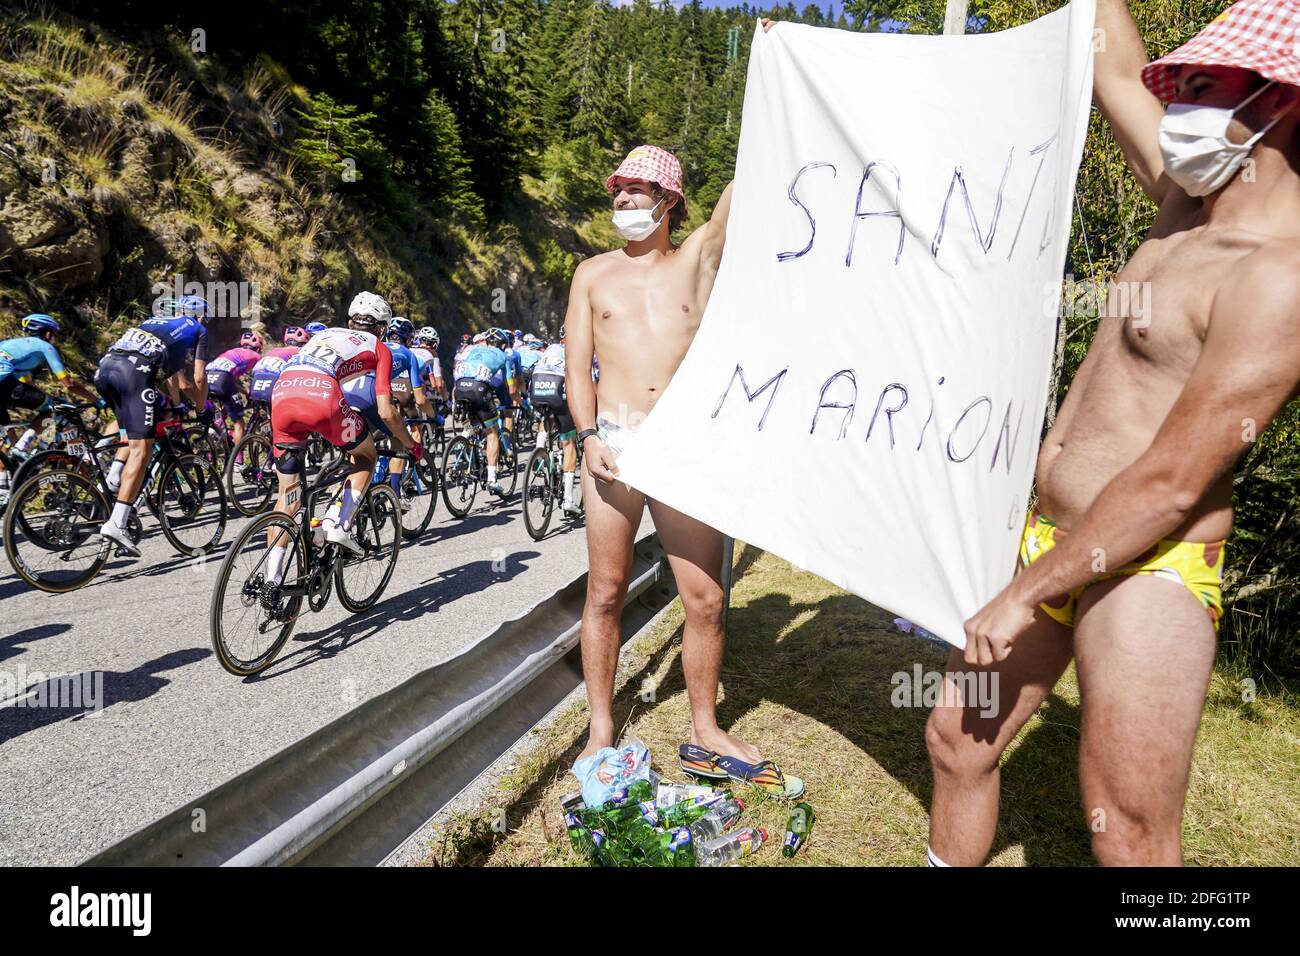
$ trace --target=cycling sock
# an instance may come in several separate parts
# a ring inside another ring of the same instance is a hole
[[[544,430],[539,430],[537,434],[536,443],[536,447],[543,447],[547,444],[548,436],[547,432]]]
[[[488,482],[491,483],[495,482],[496,478],[496,467],[489,465],[487,469],[488,477]]]
[[[284,559],[287,552],[287,547],[283,545],[276,545],[271,548],[267,561],[267,578],[277,584],[281,583]]]
[[[571,504],[573,500],[573,492],[575,477],[575,473],[571,471],[563,471],[564,504]]]
[[[110,490],[116,492],[120,486],[122,472],[124,468],[125,461],[115,460],[111,464],[109,473],[106,480]]]
[[[125,530],[127,527],[133,507],[130,503],[118,501],[115,503],[110,521],[119,528]]]
[[[927,847],[927,854],[928,856],[927,867],[935,867],[950,868],[950,865],[941,860],[934,852],[932,848]]]
[[[34,429],[28,428],[15,445],[15,450],[21,453],[26,451],[29,446],[36,439],[36,433]]]
[[[344,487],[341,501],[337,499],[332,503],[324,516],[322,523],[327,527],[337,526],[341,525],[346,526],[356,506],[355,497],[350,487]]]
[[[400,494],[401,473],[395,474],[389,473],[388,480],[389,484],[393,491]]]
[[[10,476],[8,471],[0,471],[0,490],[8,490],[10,487]]]

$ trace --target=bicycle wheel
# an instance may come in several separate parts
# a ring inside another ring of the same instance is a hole
[[[241,515],[253,516],[268,509],[276,493],[278,484],[273,465],[273,453],[270,438],[261,432],[252,432],[244,437],[228,459],[225,472],[225,483],[228,500]]]
[[[93,485],[95,484],[89,463],[61,449],[48,449],[30,456],[14,473],[13,488],[21,487],[32,477],[50,471],[77,472]],[[19,512],[17,519],[24,534],[34,538],[39,535],[39,531],[27,523],[26,516]]]
[[[538,446],[530,455],[526,465],[523,498],[524,519],[527,531],[534,540],[541,540],[547,531],[555,505],[554,480],[551,471],[550,451],[544,446]]]
[[[514,440],[511,439],[509,447],[502,441],[499,445],[499,449],[497,473],[497,480],[502,486],[505,492],[499,497],[502,502],[508,501],[516,490],[518,479],[517,457]]]
[[[476,448],[470,440],[463,436],[458,436],[449,443],[443,459],[441,484],[443,499],[449,511],[458,518],[464,518],[472,508],[478,489],[478,481],[475,466]]]
[[[98,528],[109,519],[110,505],[102,492],[84,476],[75,472],[53,470],[32,476],[13,494],[4,518],[3,530],[5,552],[16,573],[31,586],[50,593],[64,593],[81,587],[95,577],[109,558],[112,543],[98,537]]]
[[[438,471],[427,455],[418,463],[406,461],[399,486],[402,503],[406,506],[401,515],[402,534],[404,539],[410,540],[420,536],[428,527],[434,514],[438,497]]]
[[[363,550],[363,555],[354,555],[340,548],[335,560],[335,582],[341,602],[349,611],[356,613],[368,609],[379,599],[394,571],[400,549],[401,535],[400,510],[396,495],[389,486],[380,484],[369,487],[356,507],[351,520],[352,529]]]
[[[210,607],[210,631],[216,658],[226,670],[238,676],[254,675],[268,667],[292,633],[301,609],[303,594],[285,597],[284,589],[306,589],[306,552],[299,524],[293,517],[277,511],[258,516],[237,538],[221,563]],[[268,533],[274,533],[285,548],[279,584],[268,580]]]
[[[199,455],[185,455],[170,461],[163,470],[158,488],[158,516],[164,535],[176,550],[184,556],[192,556],[211,552],[223,535],[227,519],[225,489],[212,463]]]
[[[184,429],[184,438],[180,450],[188,448],[188,452],[198,455],[211,463],[219,475],[223,472],[226,464],[226,455],[227,443],[220,440],[204,425],[194,425]]]

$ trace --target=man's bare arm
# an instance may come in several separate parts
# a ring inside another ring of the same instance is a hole
[[[590,260],[579,263],[572,279],[564,325],[566,337],[565,357],[567,402],[578,431],[594,427],[596,415],[596,396],[591,374],[594,345],[593,315],[590,303]]]
[[[1173,184],[1163,173],[1163,162],[1157,140],[1157,131],[1164,111],[1160,102],[1142,83],[1140,74],[1148,59],[1143,43],[1125,0],[1097,0],[1096,20],[1100,41],[1094,59],[1094,101],[1109,124],[1139,185],[1159,205]]]
[[[699,228],[698,233],[701,237],[701,262],[715,271],[720,263],[726,238],[727,226],[734,182],[729,182],[716,203],[709,221]]]
[[[1054,548],[1022,573],[1013,585],[1030,605],[1043,602],[1096,579],[1095,559],[1098,548],[1108,567],[1119,567],[1183,524],[1202,497],[1249,447],[1245,434],[1262,432],[1286,403],[1300,391],[1300,251],[1265,251],[1248,258],[1231,285],[1219,290],[1200,359],[1148,450],[1105,487],[1079,525]]]

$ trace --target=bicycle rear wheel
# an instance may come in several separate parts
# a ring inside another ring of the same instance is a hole
[[[449,443],[443,459],[441,484],[443,499],[449,511],[458,518],[464,518],[472,508],[478,489],[478,479],[475,467],[476,449],[472,442],[464,436],[458,436]]]
[[[110,556],[111,542],[98,537],[98,528],[109,519],[110,505],[100,490],[80,473],[53,470],[32,476],[13,495],[4,516],[3,532],[5,552],[16,573],[31,586],[50,593],[64,593],[82,587],[97,575]]]
[[[271,512],[255,519],[235,540],[220,566],[210,608],[210,631],[216,658],[226,670],[238,676],[249,676],[260,672],[270,665],[293,631],[302,606],[303,596],[285,597],[285,587],[301,589],[306,587],[306,552],[299,525],[295,518],[280,512]],[[267,561],[269,556],[268,533],[273,533],[286,549],[278,582],[269,579]]]
[[[416,538],[428,528],[434,514],[438,497],[438,470],[426,454],[418,463],[407,460],[405,464],[399,487],[401,496],[408,509],[402,512],[401,519],[403,538],[408,540]]]
[[[529,457],[525,470],[523,497],[523,509],[526,528],[533,540],[541,540],[546,534],[555,505],[554,480],[551,471],[551,461],[549,449],[545,445],[535,448]]]
[[[504,442],[499,443],[499,448],[497,472],[497,480],[505,490],[499,499],[503,502],[508,501],[513,495],[517,487],[519,474],[518,476],[517,457],[513,438],[508,448]]]
[[[211,462],[198,455],[183,455],[168,463],[162,473],[158,488],[158,517],[165,537],[180,554],[188,556],[210,553],[223,536],[227,519],[225,489],[219,474]]]
[[[402,534],[397,496],[388,485],[370,485],[361,499],[351,517],[352,530],[363,549],[363,555],[354,555],[340,547],[334,566],[335,582],[341,602],[349,611],[356,613],[368,609],[379,599],[394,571],[400,549]]]
[[[270,438],[262,432],[252,432],[243,438],[229,458],[225,472],[225,482],[227,495],[230,502],[239,513],[246,516],[254,516],[269,508],[276,492],[278,484],[273,465],[273,454]]]

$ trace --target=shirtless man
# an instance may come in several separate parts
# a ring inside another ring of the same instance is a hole
[[[1118,284],[1145,284],[1149,306],[1141,317],[1109,309],[1041,451],[1037,466],[1038,511],[1026,522],[1021,574],[966,624],[967,647],[950,655],[949,671],[989,669],[1000,673],[1001,713],[988,720],[958,705],[934,708],[926,732],[935,778],[929,853],[932,865],[979,865],[994,840],[999,800],[999,758],[1009,742],[1050,692],[1073,656],[1077,663],[1081,703],[1080,783],[1095,856],[1102,864],[1180,865],[1180,829],[1191,756],[1215,655],[1224,543],[1232,524],[1232,466],[1296,391],[1300,376],[1300,88],[1300,57],[1294,47],[1300,7],[1294,0],[1242,0],[1176,52],[1148,65],[1141,39],[1122,0],[1097,0],[1097,22],[1107,41],[1095,64],[1095,101],[1108,120],[1139,184],[1160,207],[1148,237],[1118,275]]]
[[[732,188],[725,188],[709,220],[675,247],[669,237],[686,215],[679,160],[664,149],[643,145],[633,150],[605,184],[614,198],[614,222],[628,245],[583,261],[574,273],[565,321],[567,335],[566,392],[587,465],[582,476],[589,557],[589,581],[581,635],[583,666],[591,715],[590,736],[580,761],[613,744],[612,694],[619,649],[619,622],[628,585],[634,536],[648,499],[618,481],[617,457],[631,435],[655,405],[687,351],[702,318],[722,256]],[[726,780],[729,770],[768,788],[783,789],[796,778],[786,777],[754,747],[727,734],[717,725],[715,707],[724,639],[721,570],[723,543],[719,532],[653,499],[647,502],[686,609],[682,661],[692,711],[692,736],[679,753],[683,768],[700,776]],[[592,383],[592,360],[598,352],[601,371],[599,383]]]

